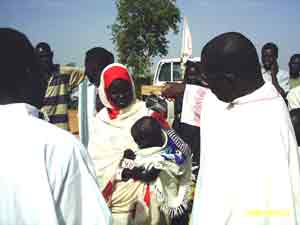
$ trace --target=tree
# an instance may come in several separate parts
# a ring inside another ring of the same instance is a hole
[[[166,37],[171,29],[174,33],[178,33],[178,24],[180,21],[180,11],[176,6],[174,0],[116,0],[116,5],[118,13],[115,23],[111,26],[112,30],[112,39],[116,47],[116,48],[120,62],[127,65],[134,75],[145,75],[150,73],[151,61],[153,57],[160,56],[166,56],[168,52],[168,44],[169,42]]]

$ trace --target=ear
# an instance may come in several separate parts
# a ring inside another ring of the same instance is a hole
[[[225,73],[224,76],[226,79],[232,82],[237,79],[237,76],[235,74],[231,73]]]

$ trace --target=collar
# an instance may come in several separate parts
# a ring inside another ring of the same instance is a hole
[[[232,109],[234,106],[238,105],[242,105],[246,104],[251,103],[261,102],[275,99],[280,97],[280,95],[271,82],[265,82],[265,84],[261,87],[253,92],[249,94],[238,98],[231,102],[227,107],[228,110]]]
[[[39,110],[35,107],[29,104],[25,103],[11,103],[13,104],[0,105],[0,111],[5,111],[11,113],[16,113],[20,115],[27,115],[32,116],[38,118],[47,120],[47,117]]]

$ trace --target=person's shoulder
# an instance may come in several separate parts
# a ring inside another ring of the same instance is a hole
[[[31,127],[32,132],[35,133],[35,137],[40,137],[44,140],[46,145],[49,146],[54,146],[63,148],[68,149],[68,148],[73,150],[74,146],[79,146],[80,142],[76,139],[77,138],[68,132],[60,128],[56,127],[56,126],[45,121],[34,117],[30,117],[29,119],[29,123]]]

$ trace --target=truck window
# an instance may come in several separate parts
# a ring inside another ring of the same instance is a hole
[[[159,74],[159,81],[171,81],[171,63],[166,63],[162,64]]]
[[[174,62],[173,65],[173,81],[181,81],[183,80],[183,76],[180,62]]]

